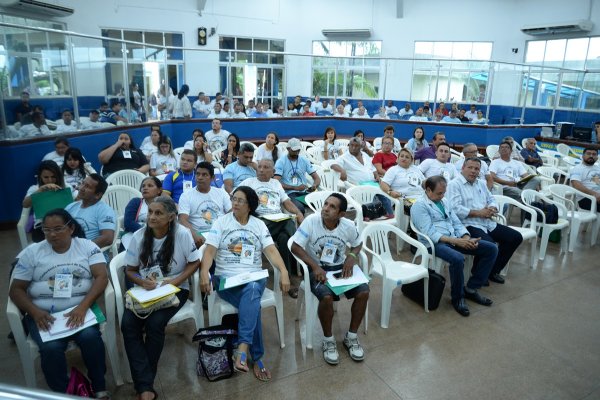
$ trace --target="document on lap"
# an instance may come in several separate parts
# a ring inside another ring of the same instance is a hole
[[[268,270],[261,270],[254,272],[249,272],[240,274],[226,278],[220,280],[219,290],[229,289],[230,288],[239,286],[253,281],[257,281],[268,277]]]
[[[105,321],[105,318],[98,306],[95,303],[91,308],[87,310],[85,317],[84,322],[81,326],[74,328],[70,328],[66,325],[69,318],[64,315],[73,310],[76,306],[51,314],[55,319],[48,331],[38,331],[43,342],[46,342],[70,336],[88,327]]]

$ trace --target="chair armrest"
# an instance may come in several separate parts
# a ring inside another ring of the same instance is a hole
[[[428,243],[431,250],[431,254],[430,254],[432,263],[436,258],[435,253],[435,247],[433,241],[426,235],[418,230],[414,225],[413,221],[411,219],[410,223],[411,229],[419,236],[420,236],[425,239]],[[429,254],[426,247],[425,251]],[[410,238],[411,239],[414,241],[414,239]],[[421,245],[423,244],[419,242]]]
[[[281,273],[277,267],[273,266],[274,274],[273,286],[273,290],[276,294],[281,292],[280,281],[281,277]]]

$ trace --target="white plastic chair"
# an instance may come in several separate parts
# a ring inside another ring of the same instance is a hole
[[[321,148],[316,146],[312,146],[314,147],[309,147],[306,151],[306,156],[311,163],[319,165],[324,161]]]
[[[563,158],[572,157],[578,159],[582,158],[576,154],[572,148],[572,147],[566,144],[562,143],[557,143],[556,148],[557,152],[560,153]]]
[[[22,322],[22,316],[20,310],[8,297],[6,310],[9,326],[14,336],[25,377],[26,386],[32,388],[36,388],[36,375],[35,360],[39,355],[38,345],[25,333]],[[109,281],[104,293],[104,299],[106,322],[99,325],[105,345],[115,382],[119,386],[123,385],[123,379],[121,373],[119,354],[117,349],[115,324],[116,320],[115,315],[115,304],[113,287]],[[77,348],[74,342],[70,342],[67,351],[69,351]]]
[[[19,220],[17,226],[17,230],[22,250],[30,244],[30,242],[26,230],[27,223],[29,219],[31,208],[22,208],[22,212]]]
[[[179,311],[170,319],[169,324],[174,324],[187,319],[194,319],[196,330],[204,327],[204,319],[202,309],[202,301],[199,286],[199,272],[197,269],[190,279],[190,289],[193,299],[189,299]],[[116,305],[119,327],[121,324],[125,307],[123,287],[125,273],[124,269],[125,265],[125,252],[121,252],[112,259],[109,267],[111,280],[114,287],[114,303]]]
[[[261,309],[269,307],[275,307],[276,314],[279,333],[280,345],[281,349],[285,347],[283,305],[282,294],[280,286],[280,272],[278,268],[273,267],[274,273],[274,289],[265,288],[261,300]],[[221,324],[222,318],[225,315],[238,313],[238,309],[228,302],[220,298],[215,290],[212,290],[208,298],[208,303],[209,325],[213,326]]]
[[[318,174],[321,180],[321,185],[320,183],[319,189],[337,192],[339,190],[338,185],[340,181],[340,174],[336,171],[330,169],[326,170],[321,169],[317,171],[317,175]]]
[[[392,224],[397,226],[405,231],[408,225],[406,221],[408,217],[404,215],[404,209],[403,205],[399,200],[392,197],[385,193],[378,187],[367,185],[362,185],[349,188],[346,192],[347,198],[356,210],[355,222],[360,233],[369,223],[379,223]],[[376,195],[381,195],[389,199],[394,207],[394,218],[385,220],[364,221],[361,205],[372,203]]]
[[[533,269],[537,264],[537,251],[536,253],[537,245],[537,215],[535,210],[509,197],[501,195],[494,195],[497,205],[498,203],[499,210],[503,210],[506,205],[510,205],[520,209],[529,214],[529,218],[530,222],[528,226],[519,226],[509,225],[504,219],[504,224],[517,231],[522,235],[524,241],[531,241],[530,258],[530,264]],[[508,271],[508,264],[502,272],[505,276]]]
[[[499,149],[499,145],[488,145],[486,148],[486,154],[488,158],[493,159],[496,154],[498,153]]]
[[[306,152],[307,149],[314,146],[314,144],[310,142],[305,141],[301,141],[302,149],[303,152]]]
[[[553,182],[561,184],[566,184],[568,178],[568,174],[564,171],[558,168],[551,166],[542,166],[537,168],[537,173],[542,176],[552,179]]]
[[[123,170],[112,173],[105,179],[109,185],[123,185],[128,186],[137,190],[141,187],[141,184],[143,180],[147,175],[135,170]]]
[[[382,278],[381,328],[388,328],[393,290],[398,286],[424,279],[424,310],[428,313],[428,285],[429,275],[428,271],[429,255],[424,245],[410,237],[394,225],[375,223],[367,226],[361,235],[364,251],[372,255],[372,265],[370,269],[371,274],[376,274]],[[389,234],[397,235],[398,239],[404,241],[417,248],[417,255],[421,257],[420,264],[396,260],[392,256],[392,252],[389,243]]]
[[[536,211],[539,216],[540,214],[543,222],[536,227],[542,230],[542,234],[538,259],[542,261],[545,257],[550,234],[556,230],[560,230],[563,232],[561,240],[561,251],[567,252],[567,246],[569,231],[568,211],[564,205],[559,202],[553,200],[543,194],[531,189],[526,189],[521,192],[521,196],[523,203]],[[546,203],[556,205],[559,211],[559,218],[556,224],[550,224],[546,223],[546,217],[542,210],[532,205],[532,203],[538,201],[542,201]]]
[[[180,164],[180,158],[183,151],[184,149],[185,151],[185,147],[179,147],[174,149],[173,148],[173,152],[177,161],[178,165]]]
[[[255,152],[257,149],[257,148],[256,144],[253,143],[249,141],[240,141],[240,147],[243,144],[248,144],[252,146]]]
[[[596,198],[567,185],[557,184],[549,185],[549,190],[552,195],[552,198],[566,207],[568,211],[568,217],[570,225],[570,229],[569,252],[573,252],[579,233],[580,227],[588,223],[592,231],[590,241],[591,246],[596,245],[598,230],[598,219],[596,211]],[[580,208],[577,200],[580,196],[591,200],[591,210],[585,210]]]
[[[306,195],[305,200],[308,207],[315,213],[320,213],[325,201],[333,192],[328,190],[319,191],[313,192]]]
[[[107,189],[102,198],[102,202],[103,201],[110,206],[114,210],[117,215],[117,217],[124,216],[125,209],[130,200],[134,198],[141,198],[142,194],[138,190],[126,185],[110,185]]]
[[[303,274],[303,279],[300,284],[296,306],[296,321],[299,321],[302,310],[304,304],[305,318],[305,330],[306,346],[309,350],[313,348],[313,335],[314,329],[317,319],[317,310],[319,302],[317,297],[312,293],[310,287],[309,270],[308,266],[291,251],[293,242],[293,238],[288,239],[288,248],[296,260],[298,265],[302,266]],[[368,277],[368,259],[362,250],[359,254],[359,265],[362,269],[364,274]],[[363,320],[364,328],[364,333],[367,334],[368,326],[368,306]]]

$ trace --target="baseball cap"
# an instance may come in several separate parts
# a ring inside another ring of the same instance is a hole
[[[288,141],[287,148],[292,150],[293,151],[298,151],[302,149],[301,141],[300,140],[296,138],[293,138]]]

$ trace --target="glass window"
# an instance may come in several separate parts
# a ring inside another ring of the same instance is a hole
[[[165,46],[179,47],[183,47],[183,35],[179,33],[165,33],[164,36]],[[179,60],[183,61],[183,50],[179,49],[167,49],[167,56],[168,60]]]
[[[543,62],[544,58],[546,43],[545,41],[530,41],[527,45],[525,60],[526,63],[533,63],[537,64],[537,63],[541,64]]]
[[[574,69],[581,69],[585,68],[585,60],[588,48],[589,42],[589,38],[579,38],[575,39],[568,39],[567,44],[564,60],[564,67]]]
[[[595,37],[590,39],[586,62],[586,69],[600,69],[600,37]]]
[[[106,56],[109,58],[122,58],[122,43],[118,42],[110,41],[104,41],[104,46],[106,50]],[[103,29],[102,32],[102,36],[105,37],[115,39],[122,39],[122,34],[121,30],[117,30]]]
[[[600,110],[600,73],[587,73],[583,85],[583,90],[581,103],[581,107],[586,110]]]
[[[547,41],[545,54],[544,59],[544,66],[562,67],[563,62],[565,53],[566,43],[566,39],[559,40],[553,40]]]

